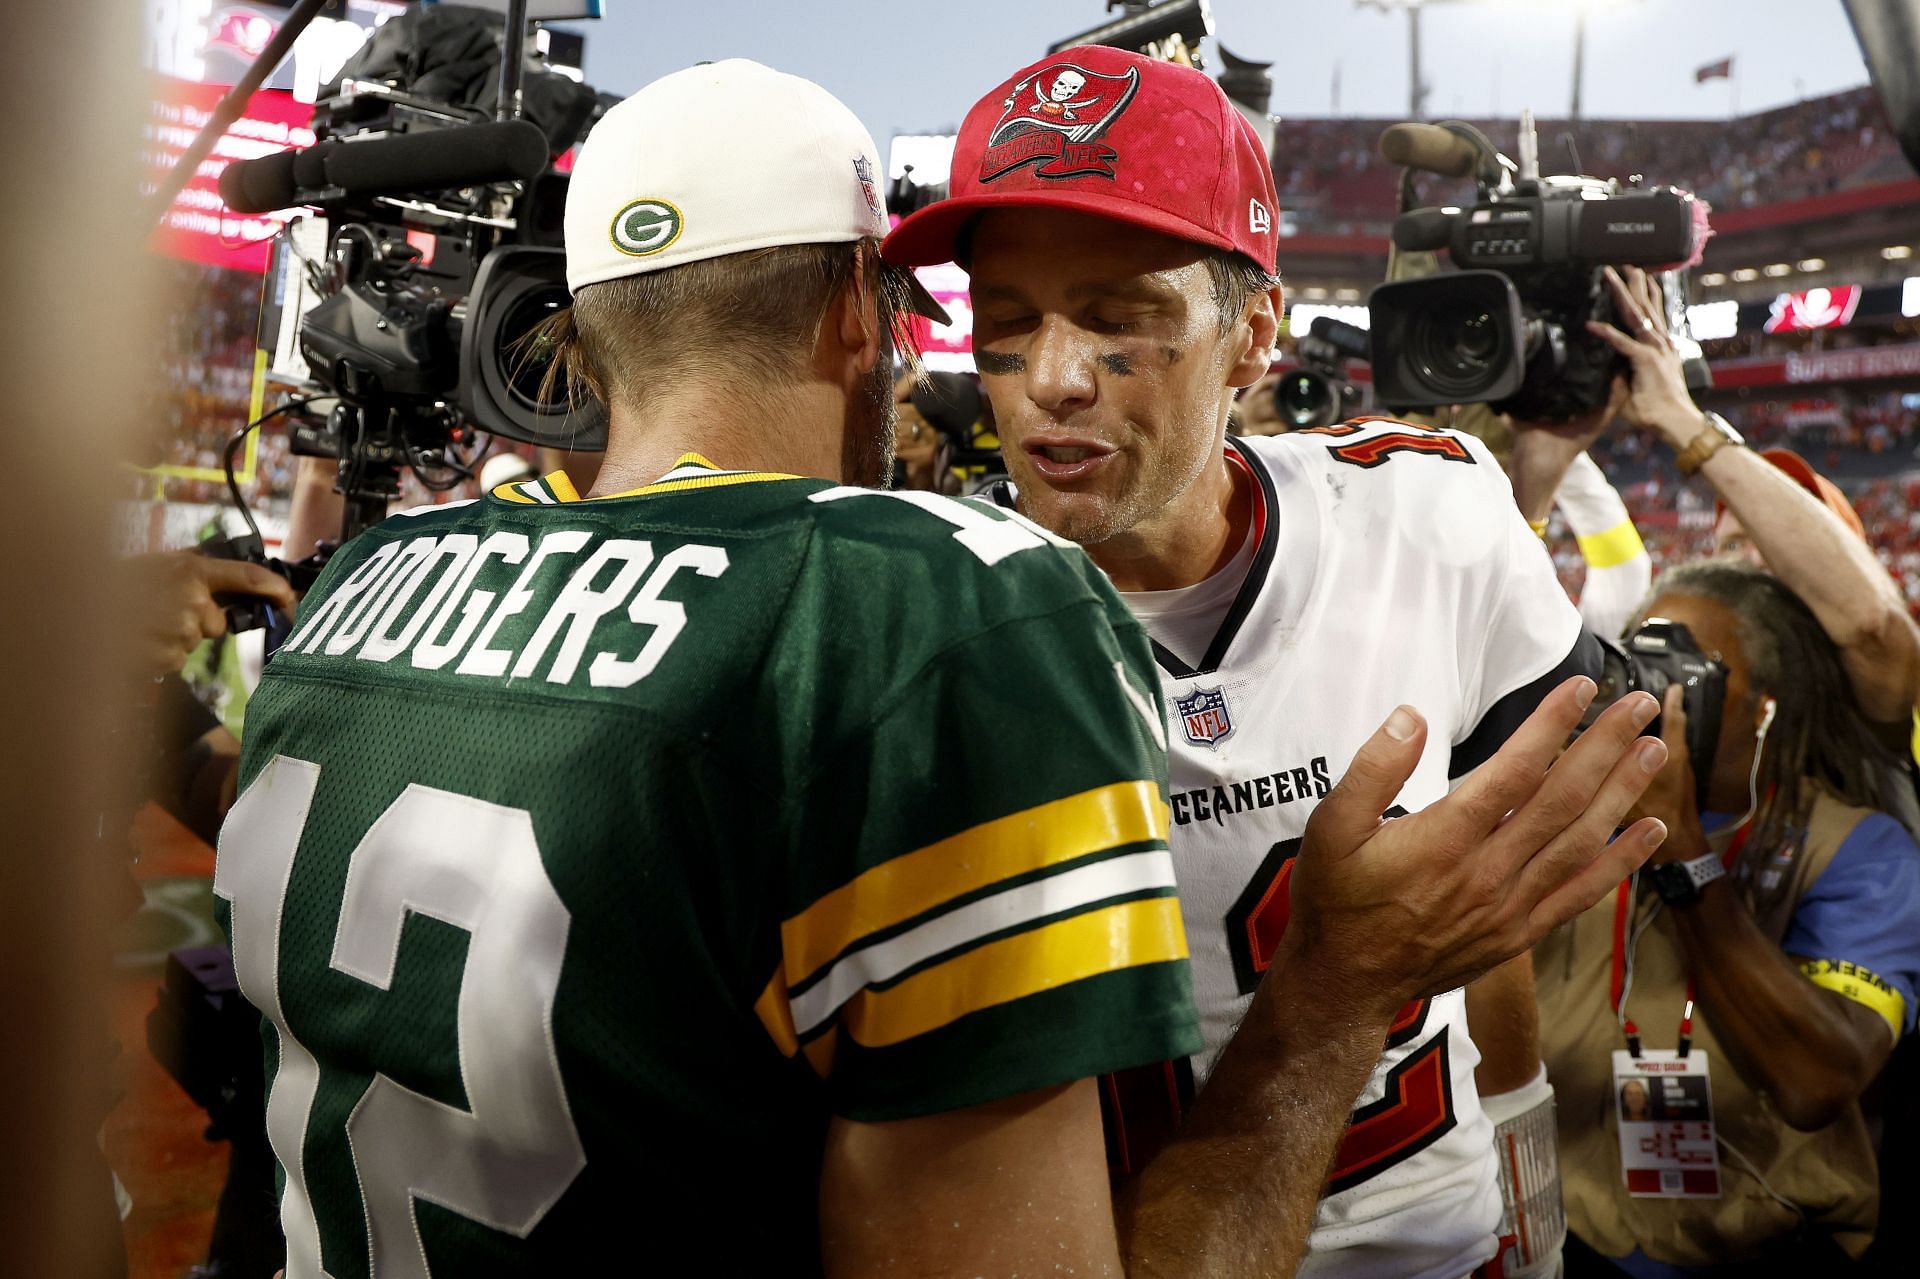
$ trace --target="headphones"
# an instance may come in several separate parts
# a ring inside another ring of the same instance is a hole
[[[1776,698],[1768,697],[1762,720],[1756,732],[1756,737],[1763,741],[1776,717],[1778,704]]]

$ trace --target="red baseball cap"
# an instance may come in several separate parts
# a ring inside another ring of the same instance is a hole
[[[1773,448],[1760,451],[1761,456],[1792,479],[1829,509],[1856,535],[1866,541],[1863,523],[1858,513],[1837,485],[1820,474],[1799,454],[1785,448]],[[1727,507],[1716,498],[1715,509],[1715,524]]]
[[[1062,49],[1020,71],[971,108],[955,141],[948,196],[908,217],[884,240],[883,257],[902,266],[929,265],[953,260],[956,242],[969,220],[991,207],[1064,208],[1133,224],[1186,240],[1243,253],[1269,271],[1276,269],[1278,208],[1270,162],[1256,131],[1211,78],[1198,70],[1101,45]]]

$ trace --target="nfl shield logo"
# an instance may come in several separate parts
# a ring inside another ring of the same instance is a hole
[[[1187,697],[1176,699],[1175,706],[1187,738],[1193,744],[1216,748],[1218,743],[1231,735],[1234,730],[1223,689],[1197,689]]]

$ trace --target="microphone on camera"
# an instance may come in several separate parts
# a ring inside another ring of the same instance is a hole
[[[1391,126],[1384,131],[1378,144],[1381,155],[1393,164],[1455,178],[1472,177],[1481,165],[1481,152],[1471,141],[1443,127],[1419,123],[1403,123]]]
[[[255,160],[231,162],[218,180],[221,197],[234,212],[258,214],[345,194],[353,196],[400,195],[537,177],[547,166],[549,151],[546,135],[525,119],[462,126],[359,141],[331,139],[306,150],[277,152]]]

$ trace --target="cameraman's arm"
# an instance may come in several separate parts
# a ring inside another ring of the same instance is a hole
[[[154,712],[157,757],[152,773],[152,800],[203,840],[212,844],[235,795],[241,744],[175,675],[159,682],[158,703]]]
[[[219,592],[262,597],[290,615],[296,603],[292,587],[282,577],[259,565],[243,561],[213,559],[191,552],[169,552],[135,557],[125,562],[123,571],[131,603],[129,624],[136,643],[144,675],[155,679],[177,673],[195,648],[204,640],[226,634],[226,613],[213,597]]]
[[[344,499],[334,488],[339,463],[333,459],[301,456],[297,458],[293,493],[287,526],[279,557],[288,564],[295,564],[314,554],[320,542],[338,540],[343,525]]]
[[[1863,713],[1871,720],[1886,723],[1905,721],[1920,698],[1920,630],[1906,611],[1898,590],[1867,545],[1782,471],[1748,448],[1720,448],[1699,470],[1744,527],[1770,570],[1808,605],[1838,649]],[[1625,356],[1632,366],[1632,389],[1625,413],[1632,421],[1655,429],[1677,451],[1702,432],[1705,422],[1687,394],[1679,356],[1664,328],[1655,282],[1634,267],[1625,280],[1608,268],[1617,309],[1630,335],[1610,325],[1590,323],[1588,328]]]
[[[1767,568],[1807,604],[1836,646],[1864,716],[1882,724],[1905,721],[1920,698],[1920,630],[1906,611],[1898,589],[1867,544],[1791,478],[1753,450],[1722,447],[1700,470],[1747,532]],[[1697,414],[1662,431],[1677,448],[1685,445],[1676,436],[1697,434],[1701,420]]]

